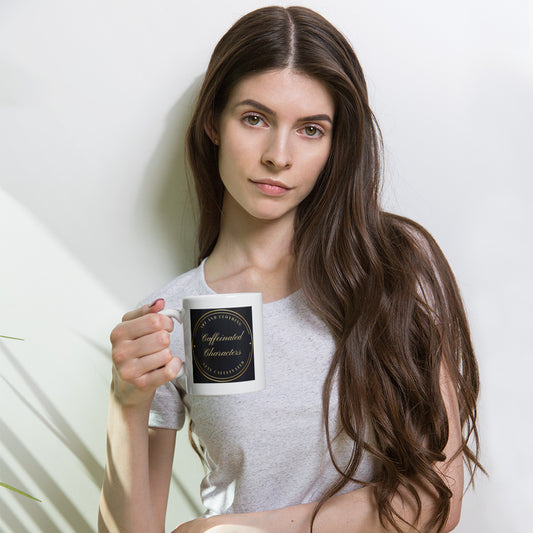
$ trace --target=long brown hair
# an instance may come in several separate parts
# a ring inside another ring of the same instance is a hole
[[[437,244],[423,228],[412,221],[383,211],[380,204],[382,137],[369,105],[365,79],[354,51],[342,34],[320,15],[304,7],[271,7],[258,9],[244,16],[223,36],[213,52],[187,134],[186,149],[199,204],[199,261],[210,254],[218,238],[224,190],[218,171],[217,149],[205,131],[221,113],[231,91],[243,77],[273,69],[292,68],[325,82],[336,103],[331,154],[311,193],[299,206],[295,222],[294,248],[299,281],[308,301],[329,326],[337,345],[323,389],[325,429],[332,462],[339,472],[338,481],[326,491],[313,516],[313,521],[322,504],[352,481],[372,486],[382,523],[389,523],[399,530],[400,517],[392,507],[392,498],[401,486],[412,494],[418,504],[418,516],[422,510],[414,484],[432,488],[436,503],[428,528],[442,529],[449,515],[452,492],[433,466],[446,458],[443,453],[449,434],[447,414],[439,386],[439,370],[444,363],[456,388],[463,434],[461,450],[471,474],[479,466],[476,413],[479,379],[466,316],[452,271]],[[348,465],[338,466],[331,443],[335,438],[327,415],[333,384],[338,386],[340,420],[343,432],[353,440],[353,452]],[[364,452],[374,457],[376,468],[371,484],[355,479]]]

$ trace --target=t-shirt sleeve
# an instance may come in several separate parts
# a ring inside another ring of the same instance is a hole
[[[180,391],[173,381],[171,381],[157,388],[150,410],[148,427],[172,429],[179,430],[183,427],[185,419],[185,408]]]

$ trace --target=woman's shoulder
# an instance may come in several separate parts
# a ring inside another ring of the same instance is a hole
[[[202,294],[206,292],[205,287],[205,282],[203,274],[203,264],[202,264],[176,277],[158,289],[149,294],[149,295],[139,302],[139,306],[152,302],[159,298],[165,299],[167,306],[171,306],[180,305],[181,301],[185,296]]]

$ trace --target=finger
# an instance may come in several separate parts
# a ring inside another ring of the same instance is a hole
[[[118,366],[117,369],[122,380],[132,383],[143,375],[163,367],[171,361],[173,357],[169,349],[165,349],[156,353],[152,353],[143,357],[132,359]]]
[[[159,352],[163,350],[168,350],[170,343],[170,336],[167,330],[161,330],[154,333],[146,335],[140,338],[133,340],[122,340],[113,344],[112,355],[113,363],[117,366],[122,367],[131,364],[137,365],[136,360]]]
[[[140,375],[154,371],[164,367],[172,361],[171,369],[177,368],[176,374],[180,372],[183,364],[181,360],[177,357],[173,357],[169,350],[163,350],[155,354],[152,354],[141,358],[136,361],[137,369]],[[177,361],[173,361],[173,359],[177,359]]]
[[[168,333],[174,329],[174,322],[170,317],[156,313],[150,313],[122,322],[116,326],[112,332],[110,337],[113,344],[123,340],[134,340],[156,332],[166,330]]]
[[[167,349],[170,345],[170,336],[168,330],[159,330],[157,331],[140,337],[131,342],[129,349],[132,349],[131,357],[140,358],[156,353],[162,350]]]
[[[172,357],[172,359],[165,365],[150,372],[144,374],[135,380],[133,381],[137,387],[148,390],[149,389],[156,388],[174,379],[181,369],[181,360],[176,357]]]
[[[134,319],[145,315],[149,313],[156,313],[162,310],[165,306],[165,300],[161,298],[155,300],[152,304],[147,304],[140,307],[134,310],[128,312],[122,317],[122,321],[126,321]]]

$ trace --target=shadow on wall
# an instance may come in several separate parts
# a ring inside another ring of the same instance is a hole
[[[99,493],[103,476],[103,464],[57,407],[51,397],[38,380],[34,379],[31,372],[20,364],[16,355],[0,340],[0,353],[14,369],[20,383],[35,397],[35,402],[27,398],[11,381],[1,374],[2,381],[19,403],[11,403],[10,408],[20,413],[22,405],[32,414],[31,426],[22,437],[1,419],[0,424],[1,444],[13,461],[0,456],[0,473],[2,479],[17,487],[25,487],[30,477],[34,488],[30,490],[42,499],[42,504],[6,491],[0,495],[0,515],[3,523],[13,532],[24,533],[30,521],[42,531],[49,532],[62,530],[58,526],[58,515],[70,531],[78,533],[94,533],[98,499],[82,500],[75,487],[88,482],[93,486],[93,493]],[[43,428],[55,443],[54,448],[63,446],[62,451],[57,450],[54,454],[61,455],[68,454],[70,458],[75,458],[82,469],[80,473],[63,471],[55,475],[51,467],[54,463],[40,447],[39,442],[42,438]],[[172,477],[173,487],[179,498],[188,508],[186,518],[202,515],[202,510],[197,500],[191,493],[191,486],[196,480],[185,482],[174,473]],[[8,502],[14,498],[22,513],[16,512]],[[94,521],[87,517],[87,507],[94,508]],[[10,499],[4,499],[6,492],[10,495]],[[82,409],[79,416],[85,416]],[[102,441],[105,436],[102,432]]]
[[[187,178],[184,145],[187,128],[203,78],[199,75],[167,114],[165,129],[144,174],[144,178],[135,207],[135,216],[141,219],[147,216],[151,216],[151,222],[156,225],[155,231],[160,237],[163,246],[169,254],[177,272],[181,273],[195,266],[196,249],[195,245],[197,220],[195,214],[195,198],[193,186]]]
[[[2,241],[10,253],[3,258],[1,268],[2,330],[18,332],[27,341],[11,349],[9,344],[0,342],[0,397],[5,399],[0,428],[0,480],[25,490],[43,500],[41,504],[18,496],[5,489],[0,496],[0,529],[14,532],[37,531],[95,531],[99,491],[103,474],[106,412],[110,361],[106,339],[122,309],[78,261],[57,242],[34,215],[0,190],[2,227],[7,231]],[[194,223],[192,202],[186,182],[183,143],[187,124],[199,83],[198,79],[176,103],[168,114],[165,129],[144,174],[140,194],[148,194],[135,207],[136,212],[142,209],[149,234],[158,231],[181,272],[193,264]],[[193,467],[193,451],[183,450],[183,466],[177,476],[174,472],[172,486],[176,523],[196,517],[202,513],[197,495],[202,467]],[[28,302],[39,312],[39,320],[28,320],[27,309]],[[79,304],[74,313],[65,302]]]
[[[142,220],[148,217],[155,226],[150,228],[151,234],[159,236],[161,247],[165,249],[174,270],[178,273],[185,272],[195,266],[197,224],[194,188],[192,183],[187,178],[185,155],[185,137],[188,126],[203,79],[203,75],[195,79],[167,114],[165,128],[158,144],[146,168],[143,181],[135,207],[135,217]],[[167,527],[175,527],[184,517],[177,509],[176,502],[181,500],[192,513],[185,518],[190,519],[201,515],[203,511],[197,495],[203,473],[203,468],[186,439],[182,435],[178,435],[176,455],[181,459],[174,464],[167,516]]]
[[[13,353],[4,346],[0,345],[1,350],[36,398],[40,409],[35,408],[9,381],[2,377],[6,383],[20,400],[73,454],[85,468],[89,477],[96,486],[100,486],[103,478],[103,468],[96,458],[50,399],[43,388],[39,384],[20,364]],[[11,446],[16,455],[24,446]],[[8,434],[6,427],[6,433],[2,430],[3,442],[7,444],[7,439],[3,438]],[[44,411],[50,422],[45,417],[41,415],[40,410]],[[16,438],[14,433],[11,442],[15,444]],[[21,464],[25,464],[22,460]]]
[[[19,364],[15,355],[0,342],[0,348],[4,355],[14,367],[19,375],[36,397],[39,405],[51,422],[41,415],[38,409],[25,399],[9,381],[2,377],[7,385],[40,421],[50,430],[83,465],[93,483],[98,486],[103,478],[103,468],[52,402],[46,393],[24,368]],[[42,465],[42,458],[37,458],[30,449],[4,422],[0,419],[0,432],[3,444],[16,460],[18,467],[29,475],[49,502],[71,527],[75,531],[92,533],[93,529],[78,510],[76,505]],[[53,531],[57,529],[53,519],[48,514],[45,506],[39,505],[32,501],[23,498],[19,502],[29,517],[44,531]],[[6,462],[0,457],[0,471],[21,486],[23,482]],[[5,514],[2,508],[2,516],[12,527],[14,531],[26,531],[21,522],[13,513]]]

